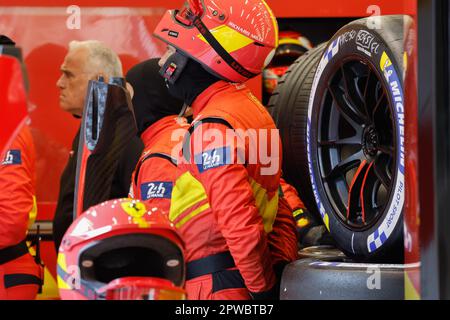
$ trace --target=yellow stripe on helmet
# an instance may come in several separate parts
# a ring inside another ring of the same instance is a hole
[[[299,39],[287,38],[283,38],[279,40],[279,45],[288,44],[302,45]]]
[[[213,34],[216,39],[227,52],[231,53],[240,49],[254,42],[253,40],[226,25],[222,25],[210,30],[211,34]],[[198,38],[207,43],[206,39],[199,33]]]

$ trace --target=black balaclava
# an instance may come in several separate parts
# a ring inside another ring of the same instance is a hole
[[[164,80],[159,73],[160,68],[158,64],[159,58],[155,58],[140,63],[131,68],[126,75],[126,81],[130,83],[134,90],[134,95],[132,99],[133,106],[138,129],[138,134],[141,135],[146,129],[157,121],[169,115],[178,115],[183,107],[183,102],[171,96],[169,93]]]
[[[174,84],[167,82],[170,94],[179,99],[182,99],[189,107],[195,99],[199,95],[204,91],[210,86],[221,79],[213,75],[204,69],[201,64],[190,58],[188,58],[187,64],[183,69],[179,77]]]

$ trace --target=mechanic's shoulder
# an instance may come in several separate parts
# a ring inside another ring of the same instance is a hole
[[[125,155],[126,155],[139,158],[141,155],[143,151],[145,146],[141,139],[137,136],[132,137],[124,150]]]

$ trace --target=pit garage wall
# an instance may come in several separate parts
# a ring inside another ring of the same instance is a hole
[[[418,65],[417,54],[417,15],[412,14],[414,21],[412,25],[407,29],[405,29],[404,55],[405,61],[404,92],[405,100],[405,168],[405,182],[407,186],[405,198],[404,221],[405,264],[408,266],[405,269],[405,299],[421,299],[420,272],[420,247],[419,238],[420,216],[419,186],[418,127],[418,96],[417,69]]]
[[[420,184],[419,189],[420,214],[421,284],[421,295],[423,299],[450,299],[450,204],[449,200],[450,188],[450,145],[449,141],[450,131],[450,82],[449,78],[450,70],[450,6],[448,1],[432,0],[419,0],[418,5],[418,70],[417,74],[418,84],[418,147]]]
[[[79,121],[59,109],[56,82],[60,74],[59,68],[67,51],[68,41],[77,40],[98,39],[110,45],[119,55],[122,61],[124,72],[139,61],[160,56],[165,46],[150,35],[167,8],[179,8],[185,0],[58,0],[0,0],[0,32],[11,36],[22,48],[30,82],[30,107],[33,133],[36,141],[37,154],[37,178],[38,220],[52,220],[54,213],[59,187],[59,179],[67,159],[73,138],[79,126]],[[321,0],[319,6],[315,1],[293,0],[267,0],[277,18],[340,18],[344,19],[368,16],[375,14],[416,14],[416,0],[393,1],[389,0],[347,0],[343,2],[332,0]],[[52,242],[44,241],[42,251],[43,258],[48,268],[48,272],[54,277],[56,273],[55,253]],[[71,4],[81,7],[81,22],[80,29],[71,29],[67,27],[70,14],[66,10]],[[257,97],[261,97],[261,77],[249,81],[250,87]],[[47,297],[56,295],[50,292]]]

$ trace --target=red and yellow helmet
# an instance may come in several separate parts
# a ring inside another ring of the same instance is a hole
[[[156,208],[148,208],[142,201],[130,199],[119,199],[108,201],[90,208],[74,221],[64,236],[59,251],[57,262],[58,285],[61,298],[70,300],[125,299],[185,299],[185,293],[182,288],[185,280],[184,244],[174,226],[169,221],[167,215]]]
[[[284,75],[294,61],[313,47],[310,41],[299,33],[295,31],[281,31],[279,37],[279,44],[274,57],[263,73],[264,89],[264,93],[270,96],[275,90],[281,77]]]
[[[230,82],[243,82],[261,73],[264,68],[270,63],[278,43],[278,25],[275,17],[271,10],[264,0],[224,0],[220,1],[208,0],[188,0],[181,10],[168,10],[154,31],[155,36],[180,51],[185,55],[199,62],[211,73]]]

